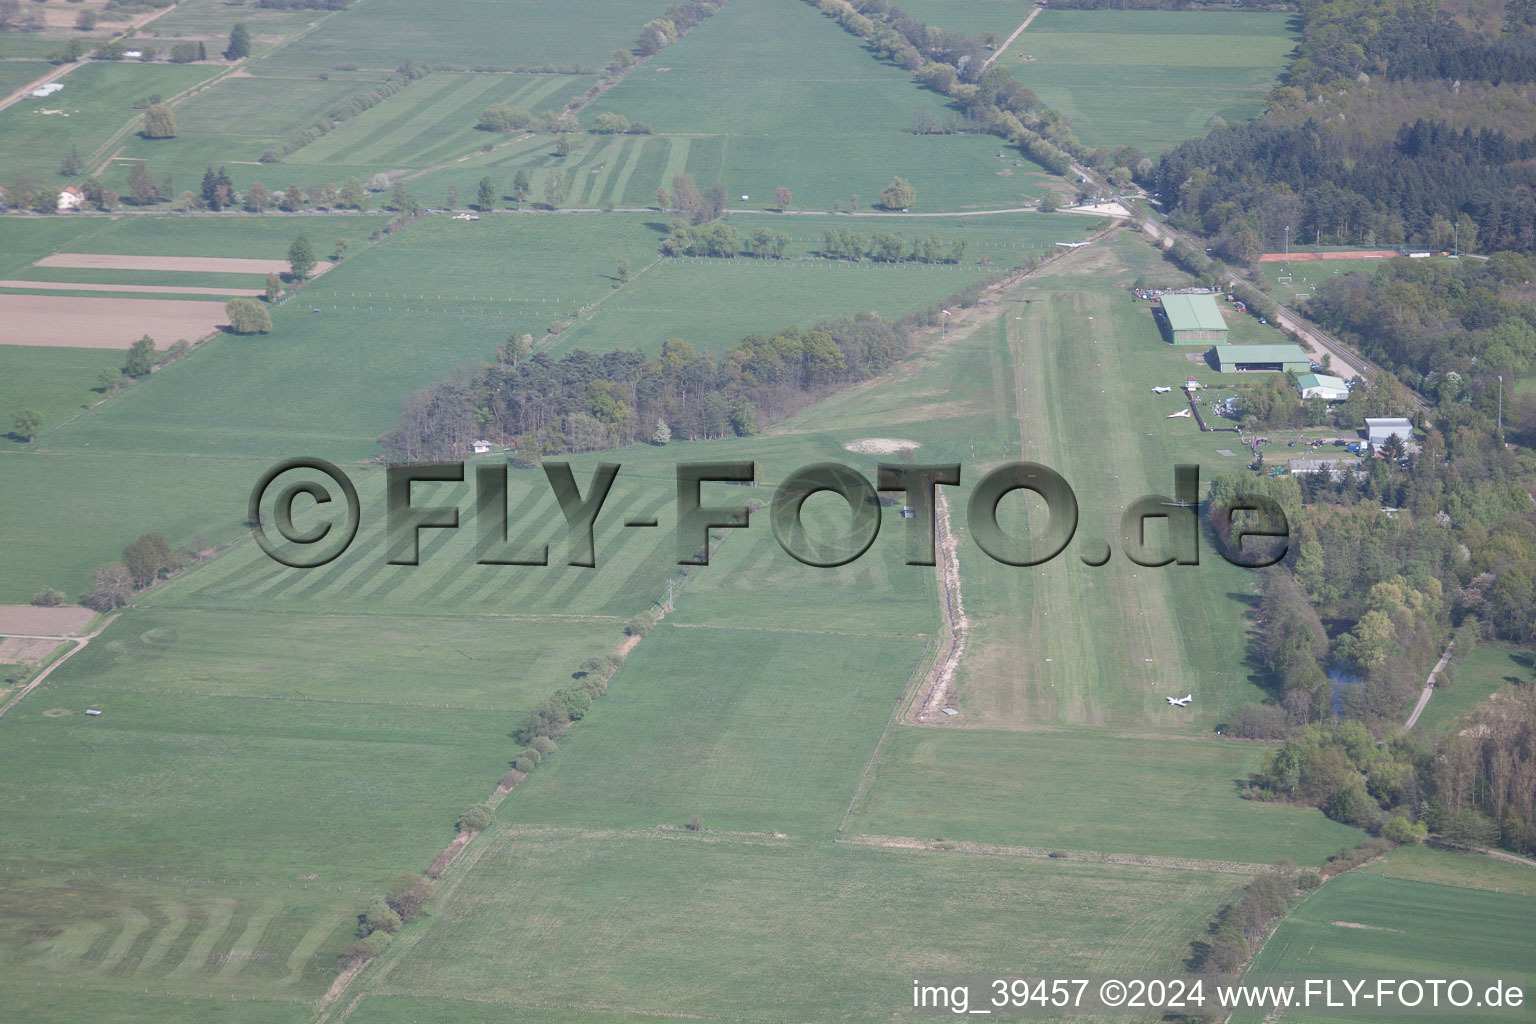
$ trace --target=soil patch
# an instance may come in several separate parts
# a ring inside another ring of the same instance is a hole
[[[96,613],[81,606],[43,607],[28,605],[0,605],[0,635],[63,636],[74,634],[92,619]]]
[[[106,254],[56,253],[35,262],[35,266],[83,269],[105,269],[185,272],[268,274],[272,272],[286,273],[290,267],[287,260],[209,257],[188,257]],[[332,267],[331,262],[317,262],[311,276],[317,276]]]
[[[896,454],[904,451],[917,450],[921,445],[917,442],[903,439],[887,438],[867,438],[845,444],[845,449],[851,452],[862,454]]]
[[[249,288],[219,288],[187,286],[131,285],[114,285],[94,283],[50,282],[15,280],[0,280],[0,288],[57,291],[93,291],[127,293],[147,293],[231,296],[249,291],[254,294],[259,291],[254,285]]]
[[[0,664],[36,664],[45,661],[55,648],[59,646],[60,641],[46,639],[40,640],[14,637],[0,641]]]
[[[199,339],[212,333],[227,322],[224,302],[187,300],[163,300],[12,294],[0,294],[0,344],[54,347],[127,349],[144,334],[160,339]]]

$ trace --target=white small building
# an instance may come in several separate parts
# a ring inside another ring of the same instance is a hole
[[[1384,418],[1365,418],[1366,441],[1373,452],[1379,452],[1392,436],[1400,437],[1405,443],[1412,443],[1413,428],[1409,419],[1400,417]]]
[[[63,89],[65,84],[57,82],[51,82],[40,86],[30,91],[29,96],[37,98],[45,98]]]
[[[144,55],[141,50],[133,49],[129,49],[124,52],[124,57],[128,59],[142,59]]]
[[[472,451],[476,454],[483,454],[490,451],[491,445],[487,440],[482,439],[474,441],[471,445]]]
[[[1302,400],[1317,396],[1329,402],[1346,400],[1350,393],[1345,381],[1339,377],[1321,374],[1310,373],[1298,376],[1297,382]]]
[[[74,186],[68,186],[61,190],[58,197],[57,206],[58,211],[62,212],[81,209],[85,202],[84,192]]]

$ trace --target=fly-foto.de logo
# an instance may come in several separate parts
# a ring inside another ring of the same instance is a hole
[[[779,483],[767,508],[770,528],[784,552],[805,565],[824,568],[846,565],[871,550],[883,522],[881,492],[900,495],[908,564],[934,566],[937,552],[936,499],[939,487],[961,484],[960,464],[879,464],[875,483],[854,468],[828,461],[796,469]],[[247,509],[255,540],[272,559],[292,568],[315,568],[336,560],[354,541],[364,514],[356,487],[342,470],[321,458],[297,458],[274,465],[255,483]],[[1034,462],[1013,462],[988,471],[969,493],[964,524],[978,547],[995,561],[1019,568],[1044,564],[1064,553],[1078,533],[1080,511],[1077,496],[1062,475]],[[1173,495],[1147,494],[1126,505],[1115,526],[1126,558],[1142,567],[1199,565],[1201,540],[1198,466],[1175,466]],[[748,528],[762,504],[723,503],[724,486],[756,483],[760,469],[754,461],[684,462],[676,465],[675,539],[679,565],[709,565],[711,530]],[[460,529],[464,507],[416,502],[412,485],[465,482],[464,462],[391,466],[386,471],[385,515],[387,564],[419,565],[423,531]],[[475,466],[472,516],[479,541],[477,565],[549,566],[549,543],[518,539],[538,524],[514,523],[509,516],[509,475],[505,464]],[[566,565],[596,568],[595,528],[622,467],[615,463],[598,463],[583,492],[568,462],[547,462],[541,465],[566,526]],[[1229,528],[1218,552],[1230,563],[1245,568],[1264,568],[1284,558],[1290,526],[1278,502],[1258,494],[1238,496],[1222,508]],[[1044,500],[1045,524],[1013,536],[999,523],[998,507],[1006,496],[1024,489]],[[848,524],[837,536],[806,528],[802,518],[807,500],[822,492],[836,494],[847,504]],[[1108,540],[1080,539],[1078,555],[1084,566],[1104,566],[1114,555]],[[625,528],[660,528],[657,516],[626,517]],[[1149,536],[1149,525],[1160,520],[1166,527],[1155,543]]]

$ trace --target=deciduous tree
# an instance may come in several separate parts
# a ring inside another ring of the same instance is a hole
[[[150,106],[146,111],[144,117],[143,136],[150,139],[163,139],[176,137],[178,130],[173,110],[164,104],[158,103]]]
[[[315,267],[316,259],[313,245],[305,235],[300,235],[294,240],[287,254],[291,277],[297,281],[302,281],[308,278]]]
[[[228,45],[224,55],[228,60],[235,61],[248,56],[250,52],[250,39],[247,27],[244,23],[236,23],[230,33]]]
[[[916,191],[906,180],[900,177],[896,177],[891,184],[880,192],[880,205],[886,209],[890,210],[907,209],[916,203]]]
[[[267,308],[257,300],[245,298],[235,298],[226,302],[226,314],[230,322],[231,331],[236,334],[245,335],[271,332],[272,325]]]

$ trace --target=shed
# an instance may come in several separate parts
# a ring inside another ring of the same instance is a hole
[[[1300,347],[1292,344],[1265,344],[1261,345],[1218,345],[1214,347],[1215,358],[1222,373],[1261,371],[1307,373],[1310,368],[1310,358]]]
[[[1391,436],[1398,436],[1405,442],[1411,442],[1413,432],[1412,423],[1406,418],[1396,417],[1384,418],[1365,418],[1366,441],[1373,451],[1380,451]]]
[[[1302,398],[1319,397],[1326,401],[1341,401],[1349,398],[1349,390],[1344,380],[1335,376],[1310,373],[1298,376],[1297,383]]]
[[[481,454],[489,452],[491,446],[489,441],[482,439],[471,443],[472,451],[476,454]]]
[[[1168,329],[1170,341],[1174,344],[1226,343],[1228,335],[1227,326],[1214,298],[1208,294],[1164,294],[1161,298],[1163,317]]]

